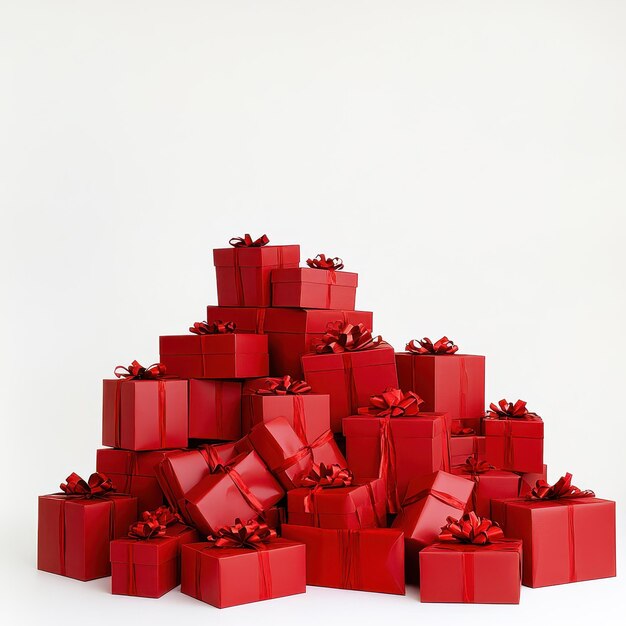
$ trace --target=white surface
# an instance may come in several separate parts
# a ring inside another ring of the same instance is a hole
[[[622,578],[524,592],[520,607],[421,605],[412,592],[406,598],[311,588],[305,596],[220,612],[175,592],[158,601],[110,596],[107,580],[84,584],[35,571],[36,494],[51,492],[70,471],[90,473],[100,436],[100,382],[117,364],[158,360],[157,335],[184,331],[216,299],[210,251],[236,234],[267,232],[274,243],[302,243],[303,258],[321,252],[339,254],[361,278],[357,304],[375,311],[375,326],[396,348],[412,337],[450,335],[465,351],[487,354],[489,399],[522,397],[544,417],[550,478],[572,470],[578,485],[623,502],[625,343],[624,226],[626,146],[625,3],[599,0],[515,2],[358,2],[60,1],[0,0],[0,179],[2,292],[0,358],[3,499],[0,615],[33,623],[108,624],[160,620],[179,623],[331,624],[476,623],[616,623],[615,611],[625,592]],[[621,502],[618,535],[624,530]]]

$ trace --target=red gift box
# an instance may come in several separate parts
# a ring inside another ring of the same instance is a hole
[[[571,486],[571,475],[567,475],[550,488],[553,492],[547,494],[548,499],[528,499],[492,500],[492,518],[500,524],[507,536],[521,539],[523,543],[523,569],[522,582],[525,586],[538,587],[616,576],[615,509],[615,502],[593,497],[593,492],[582,492]],[[555,493],[562,488],[562,498]]]
[[[485,438],[485,460],[494,466],[511,471],[524,472],[541,472],[543,468],[543,450],[544,424],[540,417],[529,419],[521,418],[501,419],[486,417],[483,422]]]
[[[461,436],[472,435],[482,435],[483,431],[482,426],[483,417],[482,415],[478,417],[471,417],[452,419],[451,422],[451,431],[453,435]]]
[[[485,461],[485,436],[468,435],[466,436],[452,436],[449,443],[450,447],[450,466],[453,467],[463,465],[466,461],[468,457],[472,456],[479,461]]]
[[[340,271],[309,268],[293,268],[287,269],[274,270],[271,275],[272,287],[272,307],[290,307],[314,309],[333,309],[354,310],[358,280],[358,274]]]
[[[111,578],[111,589],[113,594],[158,598],[180,584],[180,550],[184,544],[200,541],[196,530],[181,524],[176,524],[167,528],[164,535],[152,537],[144,540],[131,537],[117,539],[110,542]]]
[[[231,381],[194,379],[189,381],[189,438],[196,439],[206,439],[231,441],[241,438],[241,404],[242,386],[241,382]]]
[[[402,532],[394,529],[379,528],[354,530],[344,529],[327,529],[286,524],[281,528],[284,538],[304,543],[306,547],[306,581],[308,585],[405,595],[404,563],[404,542]]]
[[[94,495],[88,490],[83,493],[60,493],[40,496],[38,506],[38,540],[37,569],[85,581],[103,577],[110,575],[109,542],[126,534],[131,523],[135,521],[137,516],[137,498],[128,495],[105,492]],[[72,478],[80,480],[75,474],[68,478],[68,484]],[[89,482],[98,474],[93,474]]]
[[[117,380],[103,380],[103,414],[102,445],[131,450],[155,450],[171,448],[182,448],[187,446],[188,398],[187,381],[170,379],[145,380],[121,378]]]
[[[384,342],[374,348],[358,351],[322,354],[307,354],[302,357],[302,366],[305,378],[315,392],[330,394],[331,429],[335,432],[341,432],[342,419],[357,412],[358,408],[368,404],[370,396],[380,393],[387,388],[398,386],[393,348]]]
[[[271,274],[272,270],[283,268],[297,268],[300,261],[300,249],[299,245],[273,246],[263,245],[256,247],[235,247],[219,249],[214,249],[213,256],[217,281],[217,297],[219,306],[259,307],[269,307],[271,303]]]
[[[258,424],[249,432],[248,439],[254,448],[278,480],[284,489],[289,490],[300,486],[300,478],[309,472],[314,463],[323,463],[327,466],[338,465],[342,468],[346,467],[346,461],[336,444],[331,432],[327,431],[309,445],[299,437],[286,419],[279,417],[265,423]]]
[[[184,502],[185,513],[195,527],[205,536],[224,526],[233,524],[236,518],[247,520],[262,517],[266,511],[278,503],[284,495],[284,491],[265,465],[257,453],[253,451],[238,456],[227,465],[220,466],[185,493]]]
[[[520,473],[520,481],[519,496],[523,497],[529,494],[536,485],[537,481],[547,481],[547,465],[544,463],[542,472],[536,472]]]
[[[212,379],[249,378],[267,376],[269,371],[268,342],[266,335],[244,333],[230,333],[214,334],[167,336],[160,336],[160,349],[161,361],[167,368],[168,373],[184,378],[208,378]]]

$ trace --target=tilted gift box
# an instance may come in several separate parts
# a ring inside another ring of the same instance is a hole
[[[283,268],[297,268],[300,261],[300,249],[299,245],[274,246],[264,245],[256,247],[233,247],[213,250],[213,259],[216,270],[217,288],[217,297],[219,306],[257,307],[269,307],[271,303],[271,274],[272,270]]]
[[[249,432],[248,439],[256,451],[267,465],[284,489],[289,490],[299,486],[299,478],[310,471],[314,463],[323,463],[328,466],[336,464],[345,469],[347,463],[334,440],[332,433],[328,431],[309,444],[303,441],[297,434],[285,418],[279,417],[268,422],[258,424]]]
[[[181,592],[219,608],[224,608],[264,600],[302,593],[306,591],[306,579],[305,548],[302,544],[281,538],[276,538],[259,549],[233,548],[218,548],[207,542],[188,544],[182,547],[181,580]]]
[[[308,268],[293,268],[273,270],[271,275],[272,287],[272,307],[291,307],[311,309],[334,309],[353,310],[355,305],[358,274],[349,272]]]
[[[383,528],[354,530],[342,529],[326,529],[288,524],[283,524],[282,531],[284,538],[304,543],[306,547],[306,581],[308,585],[405,595],[404,563],[404,540],[402,531]]]
[[[103,380],[103,412],[102,445],[131,450],[154,450],[186,447],[188,442],[187,428],[188,418],[188,388],[186,380],[166,379],[147,380],[127,379]]]
[[[522,472],[541,472],[543,468],[543,452],[544,424],[541,418],[537,416],[531,419],[519,418],[501,419],[486,417],[483,422],[485,441],[485,461],[499,468],[511,471]]]
[[[165,535],[148,538],[144,540],[131,537],[123,537],[110,542],[111,576],[111,590],[113,594],[158,598],[173,589],[180,584],[180,552],[183,545],[200,540],[196,530],[182,524],[175,524],[165,529]]]
[[[168,373],[184,378],[234,379],[267,376],[269,372],[269,364],[267,336],[258,334],[228,332],[221,334],[166,336],[160,336],[160,360],[167,368]]]
[[[232,441],[241,438],[241,405],[242,383],[237,381],[193,379],[189,381],[189,438]]]
[[[453,467],[463,465],[466,461],[468,457],[473,456],[479,461],[485,461],[485,436],[466,435],[464,436],[452,436],[449,443],[450,447],[450,466]]]

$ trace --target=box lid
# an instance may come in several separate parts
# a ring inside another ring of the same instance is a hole
[[[445,425],[446,413],[423,412],[415,416],[391,418],[391,429],[394,437],[403,438],[431,438],[439,434],[444,433],[446,429]],[[382,418],[366,415],[355,415],[344,418],[342,422],[344,436],[371,437],[378,437],[380,432],[380,425]]]
[[[393,348],[385,342],[374,348],[366,350],[340,353],[328,353],[320,354],[314,353],[302,355],[302,366],[306,377],[306,372],[345,370],[344,364],[346,360],[351,364],[352,368],[374,366],[388,364],[395,364],[395,356]]]
[[[240,354],[260,353],[265,355],[268,351],[268,341],[266,335],[247,333],[227,333],[229,334],[199,335],[160,336],[160,355],[190,355],[213,354],[232,354],[236,352]]]
[[[509,428],[512,436],[516,437],[531,438],[544,438],[544,424],[542,418],[528,419],[500,419],[485,417],[483,421],[483,428],[485,436],[504,436]]]
[[[334,284],[340,286],[353,287],[357,287],[358,283],[358,274],[350,272],[324,270],[312,268],[288,268],[284,269],[276,269],[271,272],[271,283],[303,283],[326,284]]]
[[[322,334],[326,331],[328,324],[339,321],[356,324],[363,323],[366,327],[371,329],[373,325],[373,313],[365,311],[328,310],[322,309],[306,309],[271,307],[266,310],[264,328],[266,332],[299,333]]]
[[[110,542],[110,554],[111,562],[122,563],[129,563],[131,556],[135,565],[155,565],[166,562],[176,557],[185,534],[192,536],[196,534],[195,530],[180,524],[174,524],[166,529],[166,535],[143,540],[127,537],[114,540]]]
[[[268,246],[259,247],[237,248],[232,247],[213,250],[213,258],[215,266],[234,266],[236,261],[240,267],[259,267],[263,266],[272,267],[277,267],[281,265],[298,265],[300,261],[300,245]]]

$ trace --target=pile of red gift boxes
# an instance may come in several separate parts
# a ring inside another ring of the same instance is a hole
[[[219,306],[208,306],[206,322],[195,322],[186,333],[159,337],[160,360],[152,366],[116,367],[114,379],[103,381],[102,448],[96,453],[96,471],[87,481],[72,473],[57,493],[39,497],[38,569],[85,581],[110,575],[112,593],[158,598],[180,584],[182,593],[220,608],[305,592],[308,585],[404,595],[405,581],[419,583],[421,602],[519,603],[520,585],[536,587],[615,576],[615,505],[573,485],[569,474],[549,485],[543,455],[544,421],[521,401],[493,403],[485,412],[485,357],[458,353],[452,340],[411,340],[399,354],[372,330],[373,313],[355,310],[357,274],[344,271],[341,259],[319,255],[300,267],[299,245],[272,246],[265,235],[255,240],[247,235],[214,252]]]

